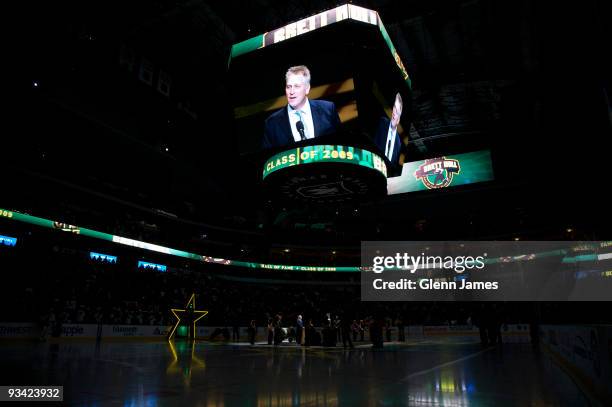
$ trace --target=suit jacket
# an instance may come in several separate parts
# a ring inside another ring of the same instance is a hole
[[[389,128],[390,124],[390,120],[384,116],[380,119],[375,137],[375,143],[382,153],[383,157],[385,152],[388,133]],[[393,150],[390,161],[393,166],[399,165],[399,156],[401,145],[400,137],[396,130],[395,140]]]
[[[294,144],[295,142],[290,124],[287,108],[286,106],[271,114],[265,121],[265,128],[263,141],[262,145],[264,149],[289,145]],[[340,120],[333,102],[318,100],[309,100],[314,127],[314,138],[335,133],[340,125]]]

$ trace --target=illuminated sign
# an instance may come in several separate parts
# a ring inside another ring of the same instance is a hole
[[[287,40],[316,30],[335,23],[346,20],[351,20],[377,26],[404,80],[411,86],[411,81],[407,71],[380,18],[376,11],[351,4],[346,4],[303,19],[233,45],[231,51],[230,60],[244,54],[266,47],[280,43]]]
[[[602,260],[611,260],[612,258],[612,253],[606,253],[604,254],[599,254],[597,255],[597,259],[601,261]]]
[[[249,268],[269,270],[318,272],[352,272],[369,271],[372,267],[348,266],[339,267],[335,266],[269,264],[217,258],[164,247],[111,235],[93,230],[79,227],[81,235],[141,248],[147,250],[162,252],[169,255],[205,262]],[[530,260],[554,256],[561,256],[566,254],[566,250],[553,250],[551,251],[528,255],[514,256],[510,258],[493,258],[487,259],[486,263],[491,264],[512,261]],[[11,219],[17,221],[53,229],[55,221],[11,211]],[[605,254],[572,257],[563,259],[561,263],[567,263],[608,260],[612,259],[612,253],[603,253]],[[161,271],[166,271],[166,266],[148,262],[138,261],[139,268],[144,266]],[[612,241],[598,242],[603,247],[612,247]],[[7,211],[0,210],[0,214]]]
[[[437,158],[425,160],[425,163],[420,166],[414,174],[416,178],[421,180],[428,189],[445,188],[451,184],[453,179],[453,174],[458,174],[460,171],[460,165],[458,160],[442,158]]]
[[[337,162],[348,163],[374,169],[386,176],[387,172],[386,164],[380,156],[367,150],[357,148],[338,145],[315,145],[288,150],[277,154],[268,159],[264,165],[263,172],[263,180],[272,173],[281,169],[289,167],[314,163],[331,162]]]
[[[122,237],[116,236],[112,236],[112,242],[119,243],[125,245],[148,250],[153,251],[159,252],[165,254],[172,254],[171,251],[172,249],[165,247],[144,242]]]
[[[171,311],[177,320],[174,326],[168,336],[168,340],[171,340],[182,321],[188,324],[191,322],[193,324],[193,328],[191,337],[195,340],[196,334],[196,322],[208,314],[208,310],[196,310],[195,299],[195,293],[191,295],[185,308],[186,309],[171,309]],[[181,331],[181,335],[183,334]]]
[[[17,238],[6,236],[0,235],[0,244],[8,246],[16,246],[17,240]]]
[[[142,261],[138,261],[138,267],[139,269],[152,270],[156,271],[165,272],[167,271],[167,267],[164,265],[158,264]]]
[[[209,263],[213,263],[225,265],[228,265],[232,263],[232,261],[230,260],[225,259],[221,258],[214,258],[210,256],[200,256],[202,257],[202,261]]]
[[[117,257],[115,256],[99,253],[94,252],[90,252],[90,259],[103,262],[116,263],[117,261]]]
[[[72,232],[70,233],[80,234],[80,230],[81,229],[76,226],[65,223],[59,222],[55,221],[57,222],[53,222],[53,224],[54,228],[59,229],[66,232]]]
[[[1,217],[12,218],[13,216],[13,212],[5,210],[1,210],[3,211],[0,211],[0,215]]]
[[[378,25],[378,15],[375,11],[349,4],[345,5],[311,16],[264,34],[263,37],[263,47],[272,45],[303,34],[310,32],[328,25],[348,19],[351,19],[374,25]]]
[[[488,150],[441,157],[406,163],[402,167],[401,176],[387,178],[388,195],[452,187],[480,182],[490,181],[494,179],[490,153]]]
[[[334,271],[338,271],[339,267],[331,267],[309,266],[297,266],[285,265],[263,264],[259,264],[259,268],[271,270],[292,271],[310,271],[317,272]],[[339,269],[354,269],[351,267],[342,267]]]

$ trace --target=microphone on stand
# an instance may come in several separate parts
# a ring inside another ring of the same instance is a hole
[[[306,136],[304,130],[304,125],[302,121],[301,120],[296,122],[296,126],[298,133],[299,133],[302,140],[306,140]]]

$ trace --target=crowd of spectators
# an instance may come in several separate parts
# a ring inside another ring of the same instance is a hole
[[[302,315],[305,322],[322,327],[329,318],[349,320],[356,335],[366,327],[362,321],[380,320],[387,326],[430,325],[476,325],[483,314],[495,307],[496,318],[505,323],[571,323],[606,322],[603,314],[587,303],[529,303],[495,304],[446,302],[361,302],[359,276],[354,273],[288,273],[247,269],[203,264],[195,269],[170,269],[164,272],[127,266],[118,262],[85,261],[70,253],[56,252],[32,259],[9,255],[5,249],[0,257],[3,271],[11,276],[12,284],[4,284],[2,322],[19,322],[56,321],[63,323],[88,323],[121,325],[168,325],[175,321],[169,309],[184,307],[192,293],[196,293],[196,308],[210,311],[201,325],[228,327],[248,327],[253,319],[257,327],[264,327],[277,315],[282,315],[285,326],[294,326],[298,315]]]

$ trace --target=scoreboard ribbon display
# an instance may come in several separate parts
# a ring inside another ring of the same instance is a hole
[[[134,247],[178,257],[190,259],[207,263],[265,270],[323,272],[356,272],[373,271],[372,266],[331,266],[272,264],[217,258],[165,247],[76,226],[66,228],[64,223],[4,209],[0,209],[0,218],[21,222],[70,233],[81,236],[86,236]],[[555,256],[562,256],[561,262],[573,264],[583,262],[609,261],[612,257],[612,253],[608,253],[608,249],[612,246],[612,240],[602,242],[564,242],[568,247],[555,250],[548,250],[537,253],[533,252],[529,254],[514,254],[502,257],[486,258],[485,264],[509,263]],[[605,270],[600,276],[604,277],[611,277]],[[586,251],[590,251],[595,253],[574,255]],[[499,242],[489,242],[494,245]],[[542,245],[547,242],[537,242]]]
[[[317,30],[323,27],[349,19],[378,27],[383,38],[396,64],[408,86],[411,87],[411,79],[377,12],[373,10],[350,4],[345,4],[289,24],[271,31],[259,35],[233,45],[231,49],[230,60],[244,54],[263,48],[268,47],[309,32]]]
[[[273,156],[265,162],[263,170],[263,179],[275,172],[285,168],[307,164],[331,162],[352,164],[373,169],[378,171],[386,177],[387,175],[387,170],[385,162],[379,155],[363,149],[338,145],[317,145],[291,149],[277,154]]]

